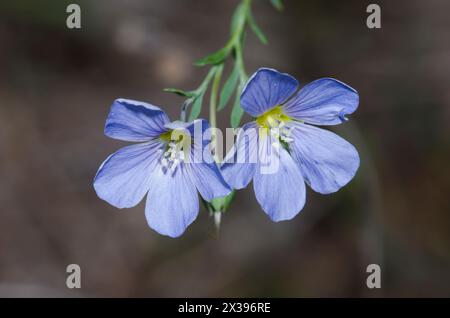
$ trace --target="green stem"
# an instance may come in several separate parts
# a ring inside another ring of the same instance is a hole
[[[205,92],[210,82],[215,74],[217,69],[216,66],[212,66],[205,78],[198,88],[194,91],[196,95],[198,95]]]
[[[210,65],[210,68],[206,76],[199,86],[194,90],[186,91],[175,89],[170,90],[188,98],[183,105],[182,118],[186,119],[186,110],[192,103],[196,111],[195,116],[201,108],[203,97],[212,81],[209,105],[209,122],[212,129],[211,136],[211,145],[215,162],[219,165],[221,157],[217,145],[217,133],[214,128],[217,128],[217,109],[220,91],[220,86],[224,65],[230,57],[234,58],[234,67],[237,67],[239,83],[234,82],[236,96],[238,96],[244,87],[248,79],[248,76],[245,70],[243,55],[243,45],[245,38],[245,33],[248,25],[254,31],[263,43],[266,42],[265,37],[259,29],[252,17],[251,10],[252,0],[241,0],[234,12],[231,24],[231,33],[224,47],[196,62],[198,66]],[[203,201],[209,212],[214,215],[215,223],[217,229],[219,228],[221,214],[227,210],[234,197],[236,190],[233,190],[229,195],[219,198],[215,198],[209,202]],[[237,122],[232,118],[241,118],[242,114],[242,109],[236,107],[235,102],[231,115],[231,122]]]
[[[224,64],[220,64],[216,66],[213,66],[217,69],[215,70],[215,74],[211,90],[210,101],[210,105],[209,112],[210,126],[213,128],[217,128],[217,103],[220,84]],[[212,130],[211,141],[215,160],[218,164],[220,159],[218,155],[217,146],[217,141],[215,129]]]
[[[212,78],[215,74],[216,70],[216,66],[212,66],[208,73],[198,88],[190,92],[194,95],[193,96],[187,99],[183,104],[181,108],[180,120],[182,121],[186,121],[187,117],[187,112],[188,108],[192,105],[196,98],[199,98],[199,96],[204,94]]]
[[[242,0],[242,1],[239,6],[241,10],[243,10],[242,14],[239,16],[240,20],[238,21],[233,33],[230,38],[226,45],[226,47],[230,48],[231,49],[241,42],[242,35],[245,30],[246,23],[251,9],[251,1],[253,0]]]

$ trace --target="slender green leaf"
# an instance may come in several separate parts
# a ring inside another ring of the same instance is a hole
[[[233,107],[231,114],[231,124],[232,128],[237,128],[239,125],[244,112],[240,104],[240,96],[239,91],[241,90],[237,90],[236,93],[235,99]]]
[[[222,63],[227,57],[229,54],[231,49],[230,48],[226,46],[215,52],[198,60],[194,63],[197,66],[202,66],[210,64],[213,65]]]
[[[250,27],[255,34],[261,42],[261,43],[265,44],[269,43],[268,42],[267,38],[263,32],[259,27],[256,22],[251,12],[248,12],[248,22]]]
[[[193,92],[181,90],[182,89],[172,88],[164,88],[164,90],[163,91],[177,94],[177,95],[185,97],[192,97],[196,95]]]
[[[284,7],[282,0],[271,0],[272,5],[278,10],[281,11],[285,8]]]
[[[231,35],[236,34],[234,33],[239,32],[238,29],[241,28],[245,21],[246,10],[245,6],[241,3],[242,4],[238,5],[233,14],[231,22],[231,30],[230,28]]]
[[[190,111],[189,121],[192,121],[198,118],[199,114],[200,116],[202,106],[204,94],[205,92],[203,91],[196,97],[192,105],[191,112]]]
[[[237,84],[239,73],[238,67],[235,65],[223,87],[221,93],[219,102],[218,111],[222,110],[227,104]]]

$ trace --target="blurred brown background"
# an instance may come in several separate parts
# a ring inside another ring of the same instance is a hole
[[[224,217],[220,237],[215,239],[212,219],[203,211],[181,239],[164,238],[148,228],[144,215],[144,204],[122,212],[97,198],[91,184],[97,168],[108,155],[125,144],[104,137],[103,127],[111,103],[117,96],[146,101],[162,106],[176,119],[182,98],[161,91],[165,87],[196,88],[207,69],[192,66],[192,62],[224,44],[228,36],[230,15],[238,1],[187,0],[77,1],[82,11],[82,30],[68,30],[65,25],[67,0],[5,0],[0,4],[0,296],[275,296],[280,297],[359,296],[450,296],[450,124],[450,25],[448,1],[375,1],[382,7],[382,30],[370,30],[365,26],[367,1],[285,1],[286,10],[280,14],[272,8],[268,0],[256,0],[253,5],[255,17],[269,38],[269,45],[263,47],[251,33],[247,39],[245,57],[247,70],[250,74],[262,65],[292,74],[304,82],[327,76],[338,78],[356,88],[360,94],[360,106],[350,122],[332,129],[357,146],[361,156],[361,168],[353,182],[336,194],[323,196],[308,190],[306,207],[293,221],[275,224],[258,207],[251,187],[238,193],[237,199]],[[82,289],[73,291],[66,288],[66,265],[78,263],[82,270]],[[366,286],[366,266],[371,263],[381,264],[382,289],[369,291]],[[220,116],[221,128],[228,126],[227,108]]]

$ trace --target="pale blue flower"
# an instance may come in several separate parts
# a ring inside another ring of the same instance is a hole
[[[228,154],[222,167],[222,172],[225,179],[233,188],[240,189],[246,187],[252,179],[257,201],[273,221],[289,220],[301,211],[305,203],[305,181],[314,191],[324,194],[335,192],[345,185],[354,177],[360,162],[357,150],[349,143],[330,131],[319,128],[312,125],[336,125],[346,121],[345,115],[353,113],[357,109],[359,98],[355,90],[342,82],[329,78],[324,78],[311,82],[298,91],[299,82],[291,76],[272,69],[261,68],[250,78],[241,95],[241,107],[256,120],[246,124],[238,136],[233,151]],[[279,162],[277,170],[264,174],[262,163],[269,161],[271,154],[276,154]],[[257,161],[235,162],[239,153],[245,153],[247,157],[258,157]],[[252,130],[259,133],[250,134]]]
[[[147,195],[145,214],[149,226],[159,233],[173,237],[179,237],[198,215],[199,207],[198,193],[207,201],[227,195],[231,190],[223,179],[217,166],[208,151],[204,151],[209,142],[207,131],[208,125],[206,121],[199,119],[191,123],[177,122],[170,122],[168,117],[160,108],[144,102],[122,99],[118,99],[113,104],[105,125],[105,134],[110,138],[139,143],[122,148],[107,158],[100,167],[94,179],[94,187],[98,196],[117,208],[129,208],[136,205]],[[183,147],[185,140],[189,140],[188,147]],[[195,128],[199,128],[200,134],[194,133]]]

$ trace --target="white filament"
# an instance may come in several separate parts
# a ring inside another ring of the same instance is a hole
[[[177,143],[172,141],[168,143],[168,145],[167,150],[166,150],[161,158],[161,164],[164,169],[169,169],[173,174],[176,170],[176,169],[180,163],[185,161],[185,156],[184,152],[181,148],[180,143]]]

